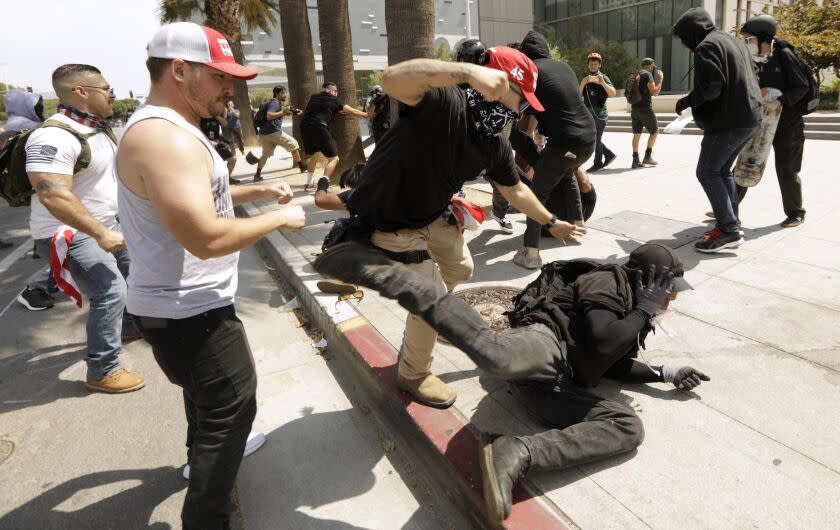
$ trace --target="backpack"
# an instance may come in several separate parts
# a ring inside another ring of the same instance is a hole
[[[254,124],[257,129],[260,129],[268,123],[267,116],[268,107],[271,101],[272,100],[267,101],[262,103],[254,117]]]
[[[800,57],[796,51],[795,47],[786,41],[779,39],[775,41],[775,48],[780,49],[789,49],[792,53],[794,58],[793,65],[798,71],[808,79],[808,91],[803,98],[796,106],[803,116],[812,113],[817,109],[820,98],[819,86],[812,72]]]
[[[577,260],[563,261],[559,260],[544,265],[539,276],[522,290],[513,300],[514,308],[507,314],[511,327],[520,327],[537,322],[539,317],[535,315],[535,311],[551,314],[558,314],[562,310],[553,299],[568,285],[572,283],[580,276],[594,270],[600,266],[597,262],[584,259]]]
[[[635,72],[628,77],[626,81],[624,94],[628,103],[635,104],[642,102],[642,95],[640,85],[640,76],[638,72]]]
[[[10,207],[29,206],[34,191],[25,169],[26,163],[26,144],[31,133],[41,127],[57,127],[70,133],[78,139],[81,145],[81,152],[74,167],[74,174],[88,167],[91,160],[91,152],[87,139],[101,131],[94,131],[90,133],[81,133],[65,123],[55,120],[48,120],[36,126],[17,133],[5,139],[0,148],[0,194],[8,203]]]

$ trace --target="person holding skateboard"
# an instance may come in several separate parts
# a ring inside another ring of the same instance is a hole
[[[810,83],[796,63],[800,61],[788,42],[775,38],[777,21],[770,15],[760,15],[750,19],[741,27],[741,34],[759,73],[759,85],[762,90],[774,88],[783,93],[777,100],[764,105],[771,107],[781,105],[781,115],[772,143],[775,154],[776,171],[782,197],[783,206],[786,217],[781,226],[785,228],[796,227],[804,222],[805,212],[803,205],[801,180],[798,174],[801,168],[805,136],[802,103],[807,99]],[[738,185],[739,203],[744,197],[748,188]]]
[[[673,34],[679,38],[684,46],[694,53],[695,61],[693,90],[677,102],[675,111],[679,114],[690,106],[697,124],[704,132],[696,170],[696,174],[709,200],[715,216],[716,226],[694,245],[698,252],[711,253],[740,246],[743,242],[738,214],[738,198],[732,171],[733,164],[744,146],[760,126],[762,114],[759,88],[753,64],[745,47],[733,36],[717,29],[709,13],[701,8],[691,8],[685,12],[673,27]]]

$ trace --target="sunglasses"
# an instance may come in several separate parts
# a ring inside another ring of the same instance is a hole
[[[340,294],[336,303],[336,309],[340,302],[348,302],[354,300],[359,304],[364,297],[364,292],[360,290],[356,290],[355,292],[349,293]]]
[[[97,86],[79,85],[80,87],[85,88],[90,88],[95,89],[102,90],[108,93],[112,96],[114,95],[114,91],[113,87],[109,85],[107,86]]]

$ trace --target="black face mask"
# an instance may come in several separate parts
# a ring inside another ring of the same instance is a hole
[[[510,122],[517,118],[517,114],[501,103],[486,101],[480,93],[472,88],[466,88],[465,92],[468,108],[475,124],[477,131],[483,136],[490,138],[501,133]]]

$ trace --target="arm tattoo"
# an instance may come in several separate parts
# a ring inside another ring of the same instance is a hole
[[[37,192],[47,192],[56,189],[66,188],[65,184],[60,182],[53,182],[44,178],[37,183],[35,188]]]

